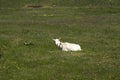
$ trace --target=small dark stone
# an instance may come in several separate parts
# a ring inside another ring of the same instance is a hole
[[[24,42],[24,45],[27,46],[34,45],[32,42]]]

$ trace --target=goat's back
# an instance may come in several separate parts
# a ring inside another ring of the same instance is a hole
[[[81,49],[80,45],[72,43],[64,42],[66,43],[61,43],[61,47],[63,50],[70,51],[80,51]]]

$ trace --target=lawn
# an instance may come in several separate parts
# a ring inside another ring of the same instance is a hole
[[[92,1],[87,0],[86,2],[83,0],[70,0],[70,3],[66,0],[61,1],[59,0],[44,0],[46,1],[40,0],[22,0],[18,1],[14,0],[10,2],[9,0],[1,0],[0,5],[0,80],[120,80],[120,35],[120,9],[119,5],[120,1],[116,0],[107,1],[101,0],[99,3],[99,0],[90,0]],[[73,52],[65,52],[60,50],[53,42],[52,38],[61,38],[61,41],[65,41],[80,44],[83,51]],[[40,5],[40,7],[32,7],[28,5]],[[23,43],[32,43],[27,45]]]

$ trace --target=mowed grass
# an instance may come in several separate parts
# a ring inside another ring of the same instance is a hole
[[[68,7],[56,7],[54,8],[45,8],[33,9],[21,8],[1,9],[0,12],[0,80],[120,80],[120,52],[120,8],[90,8]],[[66,41],[80,44],[83,50],[79,52],[64,52],[57,48],[52,40],[54,38],[61,38],[62,41]],[[30,45],[24,45],[24,42],[33,43]]]

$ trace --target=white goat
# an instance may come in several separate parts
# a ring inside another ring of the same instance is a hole
[[[60,40],[58,39],[52,39],[54,40],[56,45],[60,48],[63,50],[61,51],[81,51],[81,48],[79,44],[70,43],[66,42],[60,42]]]

